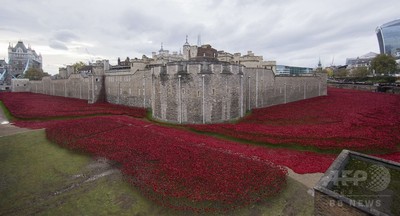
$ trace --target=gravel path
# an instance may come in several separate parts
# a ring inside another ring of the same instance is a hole
[[[13,125],[9,123],[4,114],[3,110],[0,107],[0,137],[5,136],[11,135],[23,132],[30,131],[30,129],[20,128]]]
[[[287,168],[289,177],[290,177],[303,184],[309,188],[309,189],[313,188],[323,175],[323,173],[319,173],[303,174],[298,174],[289,168]]]

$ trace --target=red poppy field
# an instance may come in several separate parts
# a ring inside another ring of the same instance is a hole
[[[48,139],[70,149],[82,151],[118,162],[122,165],[122,170],[129,178],[131,183],[150,199],[160,204],[174,209],[206,212],[218,210],[227,210],[244,206],[277,194],[283,189],[285,185],[287,172],[285,168],[275,165],[264,158],[252,155],[240,148],[229,148],[235,143],[229,143],[171,128],[164,127],[124,116],[111,116],[107,117],[96,117],[85,119],[78,119],[53,125],[46,129]]]
[[[263,143],[285,145],[309,146],[321,149],[341,149],[345,148],[360,151],[368,151],[391,152],[399,150],[400,140],[400,96],[396,95],[330,88],[328,91],[329,96],[319,97],[301,101],[259,109],[253,110],[252,114],[247,117],[238,123],[234,124],[189,125],[189,127],[199,131],[216,133],[236,138]]]
[[[285,188],[287,171],[283,166],[291,168],[295,172],[301,174],[306,173],[325,172],[336,157],[336,153],[317,153],[321,152],[336,152],[345,148],[371,153],[379,157],[400,162],[399,146],[400,142],[400,96],[339,89],[329,89],[326,96],[265,108],[253,110],[252,114],[235,124],[188,125],[180,128],[172,128],[155,124],[144,119],[145,109],[106,104],[89,105],[83,100],[28,93],[0,93],[0,99],[15,117],[20,118],[13,122],[16,126],[31,128],[45,128],[48,139],[64,147],[117,161],[131,183],[150,199],[164,206],[176,209],[203,211],[225,210],[247,205],[277,194]],[[191,130],[222,135],[227,138],[240,139],[241,143],[195,133]],[[66,119],[69,117],[81,117],[78,119]],[[58,120],[52,117],[67,117]]]
[[[61,97],[30,93],[29,92],[11,93],[4,92],[0,94],[0,101],[2,101],[14,117],[22,119],[33,119],[59,117],[72,117],[92,115],[127,115],[135,117],[145,117],[146,113],[146,110],[142,108],[129,107],[105,103],[88,104],[87,100]]]

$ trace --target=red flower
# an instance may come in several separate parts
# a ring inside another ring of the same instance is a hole
[[[129,177],[131,183],[137,187],[149,198],[165,206],[177,209],[189,209],[199,211],[208,211],[234,208],[246,205],[268,197],[273,196],[280,192],[285,185],[287,171],[283,167],[275,165],[263,157],[253,157],[252,149],[232,143],[194,134],[190,132],[154,125],[147,127],[150,123],[121,116],[107,116],[73,120],[54,125],[46,129],[47,138],[68,148],[81,150],[99,156],[108,158],[122,164],[122,170]],[[198,208],[206,204],[207,208]]]
[[[322,149],[341,149],[346,148],[361,151],[371,150],[388,151],[397,151],[397,146],[400,142],[400,113],[397,108],[400,107],[400,95],[395,95],[329,88],[328,91],[328,96],[309,99],[282,105],[253,110],[252,114],[237,124],[188,125],[188,127],[201,131],[217,133],[237,138],[264,143],[286,145],[312,146]]]
[[[135,117],[144,117],[146,113],[145,109],[142,108],[130,107],[105,103],[88,104],[87,100],[85,100],[38,94],[24,92],[18,93],[9,93],[5,92],[0,94],[0,99],[15,117],[23,119],[33,119],[59,117],[69,117],[93,115],[105,114],[122,115],[127,115]]]

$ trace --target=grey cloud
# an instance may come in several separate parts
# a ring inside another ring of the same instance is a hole
[[[28,37],[43,38],[38,44],[48,44],[51,48],[73,52],[84,52],[81,50],[67,49],[72,41],[88,42],[94,46],[89,49],[95,56],[104,56],[114,59],[118,57],[139,57],[143,54],[150,55],[152,51],[157,51],[163,41],[165,48],[175,52],[181,49],[187,33],[191,44],[197,44],[197,34],[201,34],[203,43],[209,43],[217,49],[232,52],[244,52],[251,50],[267,59],[273,58],[279,62],[309,66],[314,66],[319,56],[328,58],[330,63],[332,54],[339,57],[334,60],[339,64],[343,64],[346,56],[361,55],[370,51],[379,51],[374,31],[376,26],[398,17],[398,9],[400,4],[399,0],[385,0],[385,3],[373,0],[329,0],[325,1],[311,0],[298,1],[292,0],[279,1],[265,0],[248,1],[244,0],[194,0],[190,1],[174,0],[169,1],[155,0],[144,0],[109,2],[99,3],[93,0],[83,1],[79,0],[61,1],[7,1],[0,10],[0,31],[19,31],[8,34],[15,38],[4,38],[3,40],[14,41]],[[48,58],[43,54],[44,65],[51,65],[54,59]],[[31,43],[34,49],[35,44]]]
[[[61,31],[57,31],[54,35],[54,39],[61,42],[70,42],[75,39],[78,39],[79,37],[70,31],[68,30],[59,30]]]
[[[128,10],[124,12],[123,12],[121,16],[120,21],[122,23],[122,27],[129,31],[137,33],[150,32],[148,33],[162,31],[164,26],[164,21],[160,16],[149,14],[143,13],[142,11],[136,10]]]
[[[75,35],[75,34],[68,30],[59,30],[54,33],[52,38],[50,39],[49,40],[49,47],[59,50],[69,50],[67,46],[68,43],[75,39],[78,39],[79,37]]]
[[[20,31],[12,27],[11,27],[5,26],[7,27],[0,27],[0,31],[10,32],[19,33]]]
[[[68,48],[63,42],[55,40],[50,40],[49,43],[49,47],[54,48],[52,49],[64,50],[68,50]]]

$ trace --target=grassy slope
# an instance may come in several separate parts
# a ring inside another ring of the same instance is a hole
[[[73,185],[77,185],[77,180],[71,176],[79,174],[89,174],[88,165],[94,161],[88,156],[72,152],[47,141],[43,130],[39,130],[0,138],[0,215],[25,215],[29,214],[52,215],[184,215],[191,214],[191,212],[177,212],[160,207],[143,197],[130,185],[124,181],[120,173],[113,174],[88,183],[80,184],[72,189],[60,194],[54,193]],[[287,188],[277,198],[263,202],[227,214],[234,215],[280,215],[284,214],[311,215],[313,211],[313,198],[306,194],[306,188],[299,183],[289,178]]]
[[[9,121],[13,121],[15,119],[10,112],[6,107],[2,101],[0,101],[0,109],[2,109],[5,116]]]

